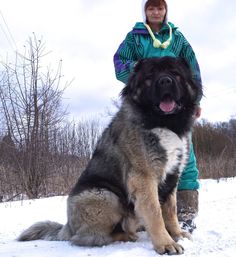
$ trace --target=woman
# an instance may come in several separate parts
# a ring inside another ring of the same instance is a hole
[[[142,7],[144,22],[137,22],[132,31],[128,33],[124,41],[122,42],[114,56],[114,62],[116,78],[126,84],[132,71],[137,61],[144,58],[168,56],[185,58],[191,67],[193,78],[201,83],[201,78],[199,66],[192,48],[181,32],[171,23],[167,21],[167,11],[168,7],[165,0],[145,0]],[[198,193],[197,189],[199,188],[198,175],[198,171],[196,163],[196,160],[192,146],[191,148],[189,161],[181,177],[178,187],[177,199],[178,215],[179,220],[182,224],[183,228],[191,232],[196,227],[193,221],[198,212]],[[200,117],[200,106],[196,113],[196,117]]]

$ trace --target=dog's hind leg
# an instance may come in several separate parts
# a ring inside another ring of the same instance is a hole
[[[71,196],[68,199],[68,224],[72,232],[72,236],[70,240],[73,244],[85,246],[98,246],[105,245],[117,240],[120,241],[127,241],[128,239],[127,235],[123,232],[114,233],[115,229],[122,219],[123,219],[124,213],[123,207],[120,202],[118,196],[111,192],[107,190],[103,189],[90,189],[92,190],[87,190],[77,195]]]

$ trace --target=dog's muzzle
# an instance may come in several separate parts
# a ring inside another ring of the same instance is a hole
[[[164,87],[169,86],[171,86],[173,83],[173,79],[169,76],[163,76],[159,78],[158,83],[159,85]]]
[[[181,108],[181,106],[178,102],[177,104],[177,99],[179,99],[179,92],[177,87],[177,83],[174,78],[171,77],[167,75],[164,75],[159,78],[157,83],[158,91],[157,95],[158,93],[159,102],[158,107],[162,114],[172,114],[178,112]]]

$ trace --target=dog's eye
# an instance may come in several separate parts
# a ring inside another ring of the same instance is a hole
[[[152,82],[152,80],[150,79],[145,79],[144,84],[145,82],[145,86],[146,84],[149,88],[151,86]]]
[[[182,77],[180,73],[176,71],[175,71],[172,73],[178,82],[180,82]]]
[[[177,75],[175,76],[177,81],[180,82],[181,80],[181,76],[179,75]]]

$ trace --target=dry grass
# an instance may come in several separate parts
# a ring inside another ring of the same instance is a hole
[[[217,157],[219,158],[214,158],[210,156],[206,156],[206,157],[197,158],[197,160],[199,171],[199,175],[200,179],[209,179],[207,178],[216,179],[234,177],[236,176],[236,160],[233,158],[226,158],[223,156]]]

